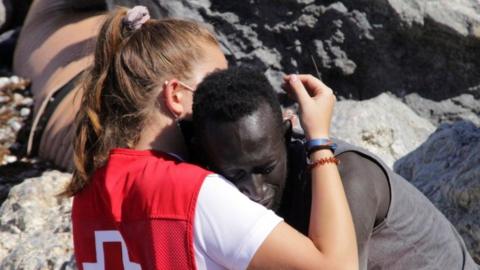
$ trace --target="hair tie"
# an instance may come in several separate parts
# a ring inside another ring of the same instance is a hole
[[[135,6],[127,11],[126,15],[123,19],[123,23],[125,27],[127,27],[129,31],[137,30],[147,21],[150,19],[150,15],[147,8],[144,6]]]

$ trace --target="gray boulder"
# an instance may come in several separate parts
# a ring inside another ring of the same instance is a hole
[[[346,100],[341,100],[336,103],[331,126],[331,135],[350,143],[364,148],[377,155],[388,165],[392,168],[395,161],[412,151],[422,144],[436,128],[427,120],[419,116],[397,98],[390,94],[385,93],[371,99],[362,101]],[[297,117],[292,118],[293,126],[296,132],[303,133],[303,131]],[[284,112],[285,117],[290,118],[291,113],[296,115],[295,108],[291,107]]]
[[[404,97],[404,102],[418,114],[423,117],[430,120],[433,124],[437,126],[442,123],[452,123],[461,120],[469,121],[480,127],[480,99],[475,99],[473,95],[469,94],[463,94],[459,96],[440,101],[435,101],[422,97],[415,92]]]
[[[480,128],[469,122],[456,122],[456,123],[442,125],[417,149],[399,160],[395,164],[395,171],[410,181],[430,199],[446,216],[455,226],[462,236],[475,260],[480,262],[480,151]]]
[[[185,1],[108,0],[110,8],[115,4],[146,4],[156,17],[172,15],[198,19],[213,24],[229,58],[231,64],[247,63],[264,69],[272,82],[278,87],[280,72],[296,72],[317,74],[315,66],[317,66],[322,79],[344,98],[367,99],[386,91],[402,97],[410,93],[417,93],[423,97],[438,101],[468,93],[478,99],[480,82],[480,2],[473,0],[440,1],[406,0],[278,1],[272,9],[271,1],[262,0],[242,1],[223,1],[217,0]]]
[[[412,0],[388,0],[389,4],[393,8],[395,12],[406,24],[410,26],[414,24],[425,25],[428,20],[434,21],[438,24],[454,32],[463,36],[473,36],[480,37],[480,6],[478,2],[466,0],[436,1]],[[469,21],[473,23],[473,25],[469,25]]]
[[[389,94],[382,94],[377,97],[368,100],[360,101],[346,100],[337,102],[332,123],[331,131],[332,135],[348,142],[362,147],[381,157],[386,164],[392,167],[394,162],[401,157],[412,151],[424,142],[427,138],[435,129],[433,125],[427,120],[418,116],[409,107],[393,96]]]
[[[59,199],[56,195],[69,180],[72,175],[55,171],[47,171],[41,177],[31,178],[16,186],[11,189],[7,199],[2,205],[0,209],[0,269],[74,269],[73,248],[70,217],[71,209],[71,199]]]

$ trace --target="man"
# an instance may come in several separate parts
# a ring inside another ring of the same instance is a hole
[[[234,68],[210,74],[198,87],[194,97],[193,116],[195,133],[194,146],[197,160],[227,178],[251,199],[277,211],[285,220],[303,233],[308,231],[311,190],[307,165],[307,158],[302,141],[292,134],[290,122],[282,120],[281,109],[272,87],[260,72],[243,68]],[[356,230],[361,269],[477,269],[460,236],[451,224],[427,198],[405,180],[390,170],[377,158],[364,150],[338,140],[334,141],[339,145],[334,154],[340,161],[339,169],[350,206]]]

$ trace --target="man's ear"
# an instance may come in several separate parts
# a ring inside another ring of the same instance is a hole
[[[165,82],[164,81],[162,93],[165,105],[167,110],[171,112],[173,117],[176,119],[181,117],[185,113],[185,109],[182,102],[183,95],[183,91],[181,91],[181,86],[176,79],[173,79]]]
[[[288,142],[291,140],[293,130],[293,126],[291,120],[289,119],[285,119],[282,124],[282,126],[284,137],[287,143]]]

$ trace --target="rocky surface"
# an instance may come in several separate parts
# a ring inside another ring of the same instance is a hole
[[[29,81],[15,76],[9,77],[0,77],[0,220],[0,269],[74,269],[71,238],[69,213],[71,205],[70,200],[56,198],[55,195],[70,176],[57,171],[47,172],[52,166],[48,163],[24,156],[31,117],[32,98],[28,88]]]
[[[18,133],[24,126],[24,124],[30,115],[31,109],[33,104],[33,100],[27,87],[29,83],[27,80],[14,76],[9,77],[0,77],[0,165],[2,165],[17,161],[16,152],[20,151],[21,147],[20,143],[16,142]]]
[[[361,101],[346,100],[337,102],[333,119],[331,132],[333,136],[340,138],[350,143],[363,147],[382,158],[385,163],[391,167],[396,160],[410,152],[422,144],[436,128],[427,120],[417,115],[407,106],[392,95],[384,93],[372,99]]]
[[[335,137],[342,139],[350,143],[364,148],[377,155],[388,165],[392,168],[395,161],[412,151],[422,144],[435,129],[435,126],[426,119],[421,117],[392,94],[384,93],[374,98],[362,101],[348,100],[342,100],[337,102],[332,121],[331,134]],[[294,117],[294,129],[298,132],[303,133],[302,129],[297,117]],[[295,115],[295,108],[289,108],[284,112],[285,117],[291,118],[291,115]]]
[[[75,9],[89,9],[103,5],[104,1],[110,9],[119,4],[130,6],[137,4],[147,5],[153,17],[175,16],[191,18],[213,24],[216,32],[231,64],[249,64],[263,69],[273,84],[279,88],[282,72],[314,73],[332,87],[341,98],[337,105],[332,128],[333,135],[366,148],[380,156],[391,166],[399,157],[394,169],[411,181],[430,198],[455,225],[464,238],[476,260],[480,262],[479,188],[480,138],[480,2],[473,0],[430,1],[420,0],[313,0],[277,1],[274,8],[271,1],[263,0],[234,1],[204,0],[191,1],[143,0],[79,0]],[[0,92],[0,269],[74,269],[69,218],[71,201],[53,196],[71,175],[49,170],[52,166],[45,162],[23,158],[23,152],[28,132],[31,98],[28,90],[23,90],[29,82],[10,75],[9,64],[18,29],[32,0],[16,0],[13,9],[10,0],[0,0],[0,77]],[[437,125],[441,127],[428,138]],[[467,120],[471,122],[455,123],[459,120]]]
[[[396,162],[395,167],[396,172],[408,179],[428,197],[448,218],[462,235],[475,261],[480,262],[480,140],[480,128],[469,122],[457,122],[453,124],[445,124],[441,126],[417,149]]]
[[[39,177],[28,179],[11,189],[7,199],[0,208],[0,269],[74,269],[73,246],[70,221],[71,199],[65,199],[56,197],[72,175],[48,170]]]
[[[213,23],[232,60],[264,67],[272,80],[276,81],[278,72],[304,72],[315,73],[313,58],[318,67],[323,79],[343,96],[361,99],[373,97],[385,91],[389,91],[399,96],[414,92],[435,100],[440,100],[464,93],[472,93],[478,98],[479,75],[480,53],[478,49],[480,45],[480,2],[472,0],[438,1],[410,0],[386,0],[382,1],[364,0],[322,1],[307,0],[297,1],[279,1],[273,9],[269,0],[250,0],[248,4],[241,2],[228,2],[215,0],[189,1],[150,1],[109,0],[110,4],[142,3],[147,5],[156,17],[168,15],[194,18]]]
[[[243,2],[228,2],[216,0],[178,1],[106,0],[110,9],[118,4],[130,6],[137,4],[147,5],[154,17],[175,16],[191,18],[213,24],[231,64],[249,64],[264,69],[273,85],[279,88],[282,72],[314,73],[318,75],[341,96],[350,99],[368,99],[387,91],[401,98],[412,93],[419,97],[418,101],[412,101],[412,96],[408,99],[414,110],[422,112],[422,107],[414,104],[423,102],[430,103],[435,109],[433,113],[423,113],[422,116],[431,116],[432,123],[453,118],[452,111],[459,118],[469,120],[479,115],[477,109],[450,103],[449,98],[462,98],[466,95],[472,96],[475,103],[480,102],[480,5],[477,0],[433,1],[415,0],[345,0],[341,1],[327,0],[278,1],[273,9],[269,0],[249,0],[247,5]],[[438,110],[438,106],[446,108]]]
[[[404,102],[418,114],[422,117],[430,120],[433,124],[437,126],[442,123],[451,123],[462,120],[469,121],[480,127],[480,99],[476,99],[472,94],[465,94],[440,101],[435,101],[424,98],[414,92],[404,97]]]

